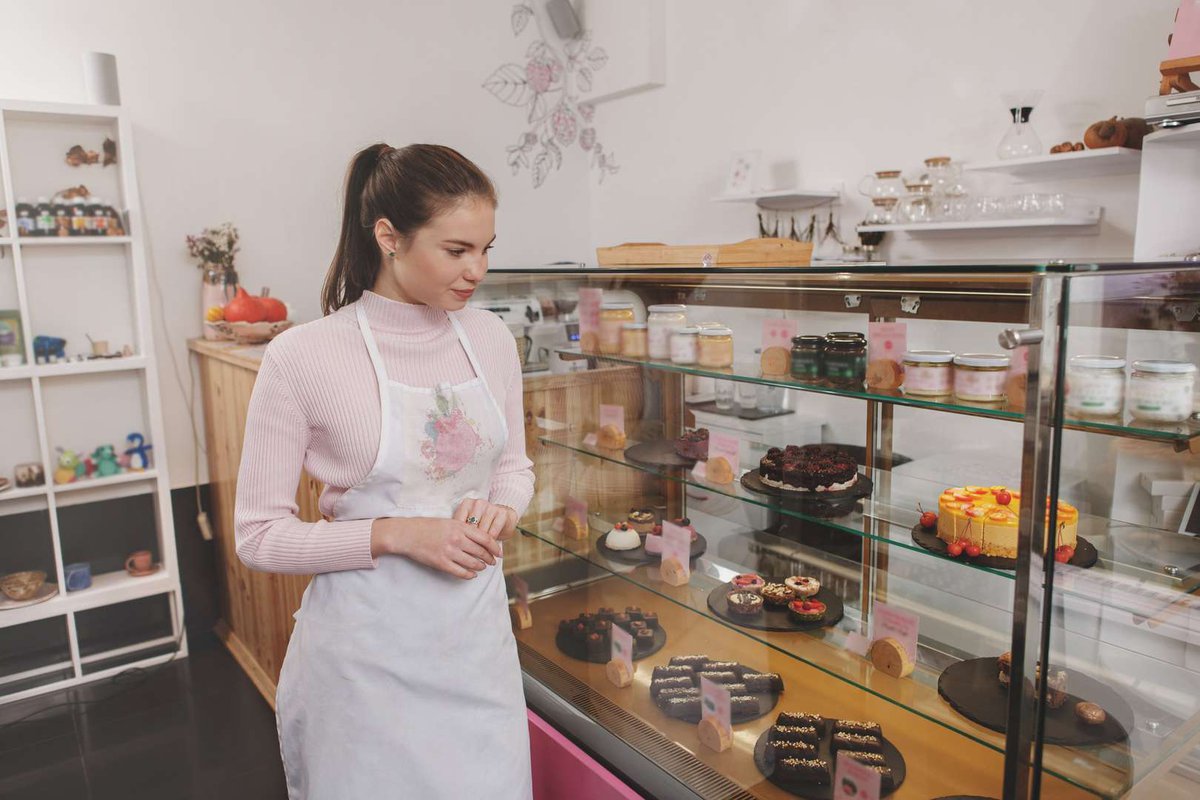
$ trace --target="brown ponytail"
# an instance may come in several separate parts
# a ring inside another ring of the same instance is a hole
[[[387,219],[402,237],[407,238],[437,215],[461,201],[475,196],[496,205],[496,191],[489,178],[476,165],[452,148],[438,145],[416,144],[398,149],[380,143],[369,146],[355,155],[347,173],[341,235],[322,290],[322,310],[328,314],[358,299],[375,284],[382,258],[374,235],[374,224],[381,218]]]

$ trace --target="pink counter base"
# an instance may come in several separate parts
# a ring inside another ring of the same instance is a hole
[[[532,711],[528,711],[534,800],[560,800],[566,796],[576,800],[639,800],[640,796],[604,767]]]

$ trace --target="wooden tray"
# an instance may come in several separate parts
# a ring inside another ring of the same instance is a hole
[[[598,265],[603,268],[618,268],[628,266],[649,266],[700,269],[707,266],[718,267],[805,267],[811,264],[813,244],[777,238],[755,238],[736,243],[705,245],[668,245],[660,243],[628,243],[610,247],[596,248]]]

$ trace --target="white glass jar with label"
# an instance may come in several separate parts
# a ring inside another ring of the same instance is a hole
[[[650,358],[659,359],[669,359],[671,354],[670,345],[671,334],[675,329],[686,326],[686,315],[687,307],[683,305],[651,305],[648,309],[647,325],[648,329],[648,346]]]
[[[636,358],[646,358],[648,353],[647,323],[625,322],[622,327],[621,342],[621,355]]]
[[[1008,355],[998,354],[963,354],[955,357],[954,394],[959,399],[972,402],[999,402],[1005,399],[1006,376],[1010,361]]]
[[[1133,362],[1128,394],[1129,410],[1135,418],[1146,421],[1172,423],[1185,421],[1193,412],[1194,389],[1196,369],[1195,365],[1187,362],[1168,360],[1141,360]]]
[[[699,328],[691,325],[675,329],[672,333],[670,343],[671,353],[670,358],[673,363],[685,365],[695,364],[698,357],[698,340]]]
[[[952,363],[956,354],[949,351],[937,350],[915,350],[906,352],[903,357],[904,371],[902,389],[907,395],[936,397],[951,395],[954,385]]]
[[[599,327],[599,349],[602,354],[619,354],[621,350],[621,334],[624,323],[634,321],[633,303],[604,303],[601,308]]]
[[[1125,359],[1113,356],[1095,355],[1081,355],[1070,358],[1067,366],[1065,407],[1068,414],[1076,416],[1088,416],[1107,417],[1119,415],[1122,411],[1125,392]]]

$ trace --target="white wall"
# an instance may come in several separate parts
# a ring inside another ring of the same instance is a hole
[[[199,274],[184,247],[185,234],[231,219],[241,228],[243,248],[237,264],[242,280],[252,288],[266,286],[291,304],[302,321],[318,316],[318,292],[338,234],[341,182],[352,153],[380,139],[396,146],[417,141],[448,143],[478,162],[497,182],[501,200],[494,265],[540,263],[584,255],[588,244],[587,180],[582,152],[569,153],[562,169],[534,191],[526,173],[514,178],[505,164],[505,148],[523,132],[524,112],[497,102],[481,88],[484,79],[503,62],[522,62],[529,37],[515,38],[510,26],[511,3],[480,0],[434,3],[411,0],[354,0],[297,4],[215,0],[201,4],[115,0],[102,8],[87,2],[5,3],[5,45],[0,51],[1,97],[74,102],[84,101],[81,55],[93,49],[117,54],[123,103],[132,117],[150,252],[165,297],[155,323],[173,486],[193,484],[193,447],[184,394],[172,376],[171,352],[186,371],[185,339],[199,335]]]
[[[752,208],[708,202],[721,190],[732,151],[758,148],[782,179],[791,168],[801,186],[824,189],[843,181],[853,203],[842,222],[846,233],[865,215],[866,201],[854,193],[859,177],[880,168],[915,170],[927,156],[946,155],[965,160],[993,160],[1008,117],[999,95],[1014,88],[1039,87],[1046,92],[1032,119],[1045,145],[1079,139],[1089,123],[1113,115],[1140,116],[1146,96],[1157,93],[1157,65],[1163,58],[1177,0],[1087,0],[976,2],[945,0],[831,2],[827,0],[759,0],[749,4],[716,0],[667,0],[667,86],[605,107],[608,143],[625,160],[622,174],[592,194],[592,237],[597,246],[629,241],[720,242],[758,235]],[[937,241],[893,237],[888,258],[967,258],[1123,256],[1131,255],[1137,176],[1065,183],[1058,189],[1091,196],[1107,206],[1108,217],[1099,236]]]

